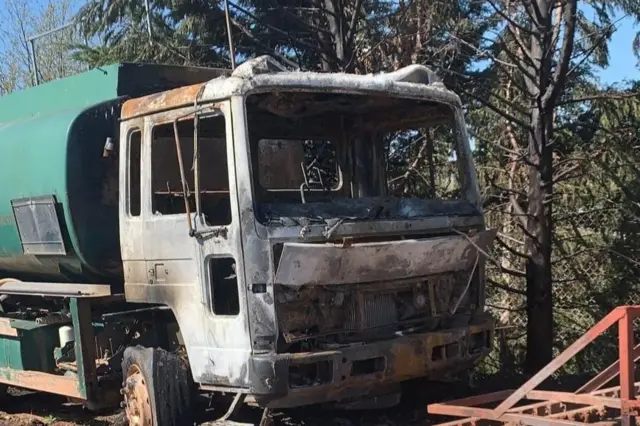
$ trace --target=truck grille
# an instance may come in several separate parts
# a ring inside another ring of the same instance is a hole
[[[398,315],[396,307],[396,303],[394,295],[388,294],[378,294],[358,293],[352,300],[347,310],[346,329],[351,330],[360,330],[388,325],[398,322]]]
[[[406,280],[398,282],[385,282],[327,288],[320,286],[307,286],[298,290],[291,290],[279,285],[276,290],[277,310],[280,330],[287,343],[304,340],[308,336],[328,336],[334,333],[344,339],[378,338],[397,331],[423,327],[437,327],[439,317],[447,317],[451,308],[457,304],[456,313],[464,313],[475,308],[474,301],[477,293],[477,283],[472,284],[467,292],[463,291],[470,279],[470,271],[459,271],[426,277],[418,280]]]
[[[345,330],[363,330],[391,325],[408,319],[425,318],[445,314],[453,303],[458,299],[468,278],[469,270],[464,272],[444,274],[430,277],[423,282],[415,282],[400,288],[390,289],[381,289],[370,291],[360,291],[353,293],[346,304],[345,317]],[[466,294],[459,306],[460,311],[466,309],[470,301],[469,294]],[[416,306],[415,298],[417,293],[421,294],[424,306]],[[432,291],[428,291],[431,286]]]

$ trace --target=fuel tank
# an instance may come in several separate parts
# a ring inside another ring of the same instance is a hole
[[[8,277],[53,282],[111,283],[121,285],[123,280],[118,227],[118,174],[117,147],[120,107],[125,100],[209,80],[225,74],[226,70],[189,67],[124,63],[103,67],[11,94],[0,98],[0,278]],[[111,144],[115,149],[105,151]]]

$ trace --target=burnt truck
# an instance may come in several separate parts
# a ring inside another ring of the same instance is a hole
[[[223,419],[228,419],[243,402],[266,409],[328,403],[350,408],[390,405],[398,401],[400,383],[415,378],[441,378],[469,369],[491,350],[493,320],[485,311],[485,260],[496,233],[486,228],[474,165],[460,101],[430,70],[417,64],[387,74],[357,75],[289,71],[269,57],[258,57],[231,70],[125,63],[100,68],[0,97],[0,381],[3,392],[9,386],[60,394],[94,409],[121,403],[131,425],[168,426],[193,422],[193,396],[208,393],[235,396]],[[413,162],[402,169],[394,162],[409,145],[419,146],[424,167],[436,165],[426,158],[435,145],[447,147],[439,172],[418,173],[411,183],[407,177],[419,168]]]

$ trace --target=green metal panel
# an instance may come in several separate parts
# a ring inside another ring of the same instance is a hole
[[[0,128],[0,182],[4,183],[0,185],[0,257],[22,255],[22,248],[16,226],[10,200],[48,194],[56,196],[59,202],[64,202],[66,198],[66,149],[68,128],[79,112],[78,110],[68,110],[63,112],[42,117],[34,118],[17,123],[11,123]],[[45,139],[47,143],[39,143]]]
[[[119,97],[118,90],[120,65],[112,65],[11,94],[0,99],[0,260],[0,270],[6,271],[4,275],[14,276],[18,273],[28,271],[34,276],[57,277],[61,263],[69,270],[76,273],[82,273],[81,265],[86,263],[77,236],[77,232],[70,209],[68,185],[69,169],[76,171],[87,166],[81,161],[75,165],[69,164],[69,142],[74,124],[83,111],[93,105]],[[24,256],[11,203],[13,199],[53,195],[58,203],[58,218],[65,234],[69,256],[60,260],[49,257]],[[82,180],[82,172],[76,177]],[[95,143],[105,144],[103,140]]]
[[[97,394],[98,388],[95,359],[96,355],[94,343],[94,329],[91,319],[91,312],[90,299],[71,298],[70,303],[70,309],[73,322],[74,332],[75,357],[77,369],[79,391],[89,400],[93,400]]]
[[[27,121],[28,117],[42,116],[70,109],[78,110],[118,96],[118,77],[119,65],[111,65],[66,78],[57,80],[0,97],[0,123]]]
[[[55,348],[59,343],[59,339],[57,331],[60,325],[39,325],[32,321],[16,320],[12,320],[10,323],[12,327],[18,330],[18,336],[0,336],[0,368],[11,368],[17,370],[25,370],[45,372],[53,372],[55,368],[54,353]]]
[[[100,68],[71,77],[48,83],[0,98],[0,278],[7,276],[32,280],[43,279],[54,281],[121,282],[117,203],[105,204],[103,194],[105,179],[109,167],[113,170],[114,164],[102,158],[101,153],[107,137],[117,138],[120,107],[125,98],[140,96],[184,85],[208,80],[221,74],[221,70],[156,65],[120,64]],[[24,255],[14,215],[12,200],[53,195],[57,202],[58,221],[65,241],[66,255]]]

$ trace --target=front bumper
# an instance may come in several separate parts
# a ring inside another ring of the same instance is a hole
[[[346,401],[373,395],[386,387],[415,378],[437,378],[472,367],[479,360],[490,352],[493,335],[493,320],[488,316],[470,326],[399,337],[394,339],[365,344],[354,345],[326,351],[286,354],[253,355],[250,360],[249,369],[250,390],[259,406],[274,408],[283,408],[328,402]]]

